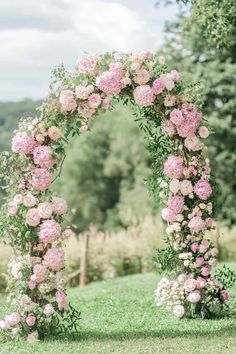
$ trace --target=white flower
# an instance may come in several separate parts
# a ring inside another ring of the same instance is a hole
[[[173,312],[175,316],[180,318],[184,316],[185,311],[183,306],[181,305],[177,305],[173,308]]]

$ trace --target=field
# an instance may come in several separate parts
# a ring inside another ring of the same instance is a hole
[[[222,353],[227,354],[236,352],[236,343],[235,339],[236,327],[236,317],[226,318],[218,320],[178,320],[174,318],[164,310],[156,307],[153,300],[153,293],[158,279],[154,272],[117,278],[110,280],[92,283],[83,289],[74,288],[69,291],[72,304],[82,311],[81,332],[74,338],[62,338],[34,344],[28,344],[24,342],[12,343],[1,343],[0,354],[19,354],[38,353],[73,354],[82,353],[86,354],[131,353],[140,354],[144,353],[167,354],[171,353],[176,354],[184,353],[189,354],[218,354]],[[2,301],[1,312],[5,309]],[[235,294],[235,288],[230,292]]]

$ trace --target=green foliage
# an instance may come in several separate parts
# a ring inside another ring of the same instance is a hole
[[[229,288],[233,287],[236,281],[236,272],[224,264],[222,267],[216,269],[214,273],[216,279],[217,279],[222,283],[225,288]]]
[[[178,252],[177,252],[172,248],[174,247],[168,247],[164,249],[157,249],[154,258],[153,256],[153,261],[154,261],[157,267],[157,272],[161,274],[161,273],[169,271],[172,269],[175,271],[175,275],[179,270],[180,273],[181,264],[180,260],[178,256]]]

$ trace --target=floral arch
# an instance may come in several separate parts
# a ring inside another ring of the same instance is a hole
[[[0,322],[0,326],[3,332],[13,337],[22,335],[32,341],[45,335],[67,330],[75,330],[80,314],[69,305],[63,286],[61,271],[65,266],[62,246],[71,231],[62,223],[67,210],[67,204],[65,200],[53,194],[50,190],[51,184],[60,173],[65,156],[65,147],[70,136],[83,134],[88,130],[90,119],[112,108],[115,102],[119,100],[133,107],[136,118],[147,137],[151,156],[153,173],[149,180],[149,186],[156,199],[160,198],[166,206],[162,211],[162,217],[167,222],[166,237],[167,248],[157,253],[157,259],[161,267],[168,272],[169,276],[161,280],[155,293],[157,305],[166,305],[177,317],[203,315],[216,311],[224,305],[228,295],[222,284],[211,275],[211,268],[216,265],[217,248],[210,241],[204,238],[204,231],[213,229],[212,219],[215,197],[213,191],[214,182],[208,160],[205,156],[204,139],[208,137],[209,131],[199,109],[198,94],[195,86],[186,84],[176,70],[169,71],[163,58],[149,52],[143,52],[135,55],[127,54],[108,53],[98,56],[87,56],[79,61],[74,71],[67,73],[62,66],[54,70],[54,77],[49,95],[40,108],[38,117],[23,119],[12,139],[12,152],[2,154],[2,166],[7,184],[7,201],[3,208],[1,218],[1,236],[9,240],[15,251],[15,256],[9,263],[9,275],[10,303],[15,309]]]

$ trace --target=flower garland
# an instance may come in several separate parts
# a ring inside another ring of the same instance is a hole
[[[40,117],[23,119],[12,139],[12,154],[2,154],[2,165],[8,184],[8,198],[1,217],[1,233],[14,247],[16,255],[9,264],[10,282],[10,304],[15,307],[14,312],[4,318],[0,323],[3,332],[13,337],[24,335],[30,342],[60,330],[71,329],[79,315],[68,303],[61,274],[64,264],[63,242],[71,232],[62,222],[67,211],[67,205],[65,200],[53,194],[49,189],[53,181],[59,176],[65,156],[65,147],[70,136],[85,133],[89,127],[89,121],[94,117],[112,108],[115,101],[122,100],[124,104],[130,103],[135,108],[140,124],[147,134],[150,143],[149,150],[154,157],[153,168],[153,178],[149,185],[151,189],[160,191],[161,198],[167,206],[162,212],[163,219],[168,223],[166,231],[169,249],[177,255],[176,269],[172,269],[176,274],[174,280],[163,278],[156,289],[156,305],[165,305],[171,308],[176,316],[181,317],[194,309],[191,305],[195,304],[195,313],[199,313],[206,307],[209,311],[213,304],[224,304],[228,296],[221,283],[211,275],[211,270],[216,263],[217,250],[210,241],[203,238],[205,229],[211,230],[213,225],[212,216],[214,198],[211,172],[208,159],[204,157],[204,146],[203,141],[209,134],[208,128],[204,125],[202,114],[194,101],[194,89],[182,82],[180,74],[175,70],[169,71],[162,58],[148,52],[133,55],[109,53],[99,56],[87,56],[80,60],[73,72],[67,73],[62,66],[54,71],[55,79],[52,84],[50,94],[40,108]],[[156,155],[161,145],[162,149],[160,156]]]

